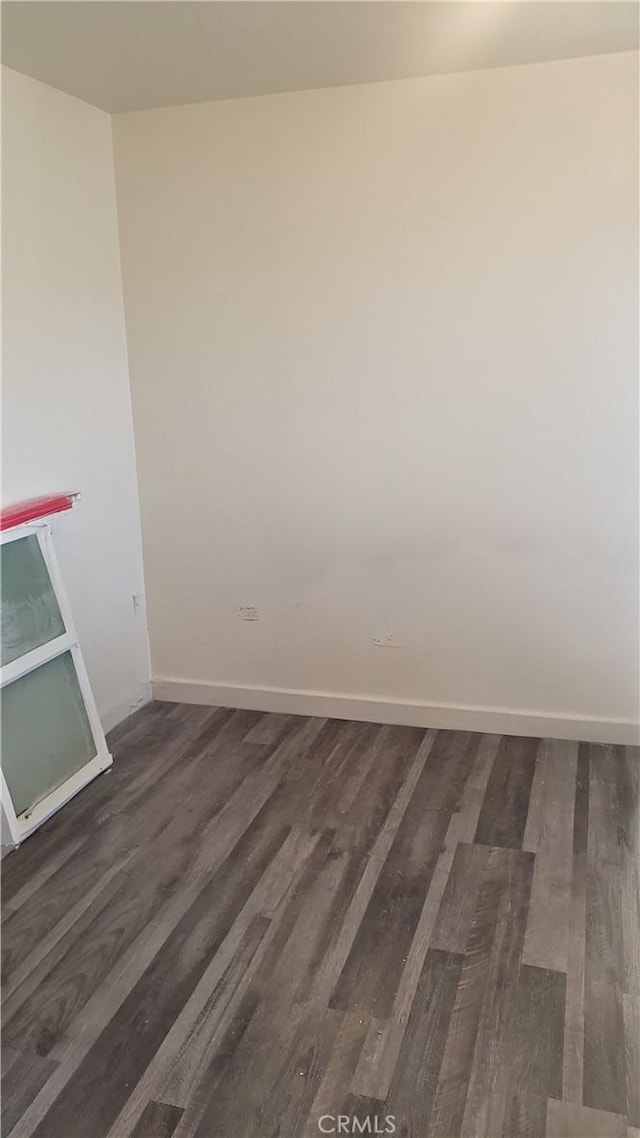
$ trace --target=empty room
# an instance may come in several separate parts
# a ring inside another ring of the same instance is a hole
[[[620,0],[2,0],[2,508],[0,516],[2,627],[2,1138],[319,1138],[323,1135],[395,1135],[399,1138],[640,1138],[640,291],[639,286],[640,4]]]

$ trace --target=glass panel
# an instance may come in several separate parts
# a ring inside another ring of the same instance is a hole
[[[96,756],[96,748],[80,690],[71,653],[66,652],[2,688],[2,713],[1,736],[3,769],[16,814],[20,815]]]
[[[1,545],[1,584],[2,618],[1,622],[2,664],[7,664],[19,657],[61,635],[65,632],[64,625],[45,563],[36,536],[32,535]]]

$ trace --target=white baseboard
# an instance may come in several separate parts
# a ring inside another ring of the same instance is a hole
[[[436,728],[632,745],[640,743],[640,725],[632,721],[591,717],[563,716],[498,708],[432,704],[425,702],[414,703],[334,693],[276,688],[264,688],[157,677],[152,681],[154,698],[160,700],[293,714]]]

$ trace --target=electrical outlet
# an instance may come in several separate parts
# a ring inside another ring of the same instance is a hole
[[[246,621],[258,621],[260,618],[259,610],[256,606],[250,605],[240,606],[238,610],[238,618]]]

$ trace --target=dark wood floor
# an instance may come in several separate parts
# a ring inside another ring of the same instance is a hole
[[[618,1138],[640,1138],[640,942],[638,904],[638,751],[629,748],[342,722],[154,703],[113,735],[114,766],[4,862],[3,1138],[315,1138],[323,1132],[365,1133],[386,1127],[411,1138]]]

